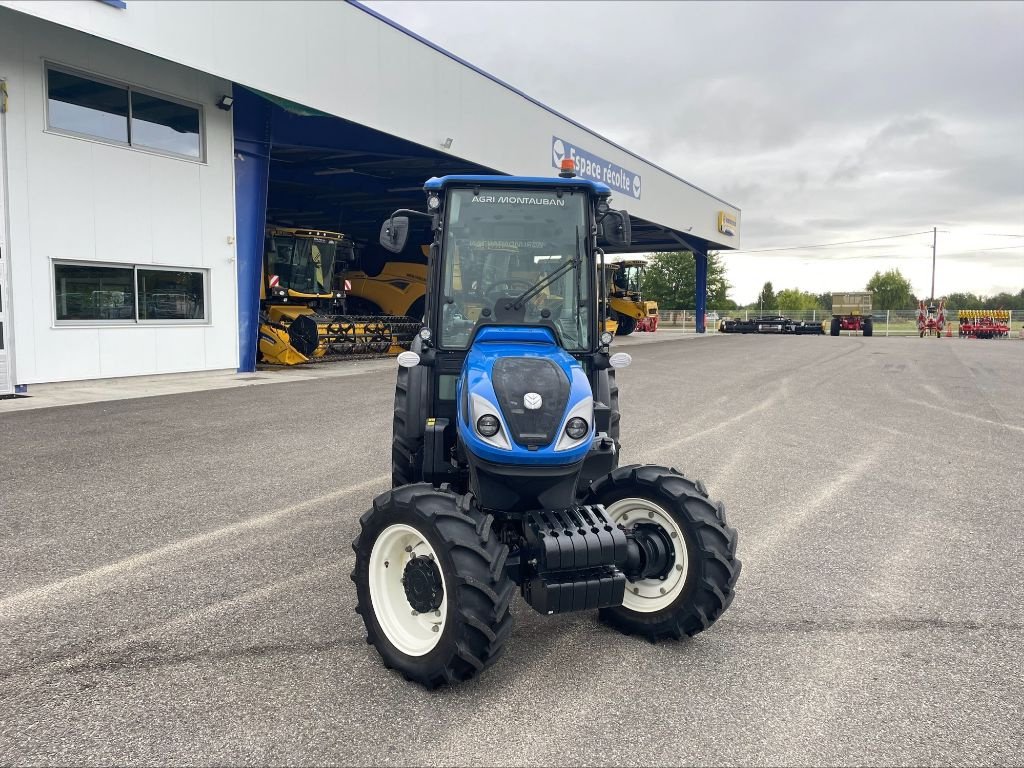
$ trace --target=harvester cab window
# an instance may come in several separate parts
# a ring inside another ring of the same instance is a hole
[[[281,286],[300,294],[323,295],[331,293],[336,249],[336,243],[330,241],[288,236],[275,236],[270,254],[270,272],[279,278]]]
[[[499,306],[529,293],[533,295],[522,301],[523,323],[554,322],[567,348],[586,349],[589,344],[587,294],[592,267],[587,250],[586,195],[570,190],[485,190],[455,189],[449,193],[445,244],[442,251],[444,292],[440,341],[444,348],[466,349],[476,323],[483,317],[497,315]],[[580,271],[571,267],[578,254],[582,262]]]

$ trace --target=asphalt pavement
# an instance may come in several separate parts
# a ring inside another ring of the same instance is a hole
[[[347,375],[0,414],[0,764],[390,764],[827,765],[1022,764],[1024,737],[1024,342],[902,338],[721,336],[695,339],[662,333],[627,344],[635,364],[620,374],[624,462],[663,463],[704,479],[739,531],[743,569],[734,603],[717,624],[695,639],[654,645],[607,630],[590,614],[542,618],[520,600],[514,606],[516,629],[502,659],[478,680],[429,693],[382,667],[354,612],[351,542],[371,498],[388,487],[393,372],[375,364]]]

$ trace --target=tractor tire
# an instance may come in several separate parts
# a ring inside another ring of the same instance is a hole
[[[631,334],[635,331],[637,324],[636,319],[626,315],[618,314],[617,317],[618,327],[617,325],[616,335],[621,336],[627,336]]]
[[[831,320],[830,331],[830,336],[840,336],[840,322],[839,318],[834,318]]]
[[[862,332],[864,337],[869,337],[873,336],[873,322],[870,318],[863,321],[862,328]]]
[[[357,563],[351,576],[357,591],[356,612],[362,617],[367,631],[367,642],[375,647],[387,667],[428,688],[469,680],[498,659],[513,627],[510,606],[516,586],[503,568],[509,550],[491,529],[492,517],[479,512],[470,495],[459,496],[424,483],[390,490],[374,499],[373,507],[360,518],[360,533],[352,544]]]
[[[651,465],[632,465],[617,469],[591,486],[586,504],[603,504],[613,524],[628,524],[629,518],[655,524],[668,532],[675,547],[674,566],[665,579],[648,579],[635,583],[627,581],[624,605],[600,610],[598,619],[625,634],[640,635],[653,642],[666,638],[679,639],[701,633],[717,620],[732,602],[736,583],[741,571],[741,563],[736,557],[738,533],[727,525],[724,504],[711,502],[702,483],[689,480],[673,469]]]
[[[398,367],[394,406],[392,452],[392,488],[419,482],[423,479],[423,451],[426,415],[427,379],[425,370],[418,365],[411,368]]]

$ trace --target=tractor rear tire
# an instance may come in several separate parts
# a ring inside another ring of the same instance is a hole
[[[870,318],[863,321],[862,327],[863,337],[871,337],[873,334],[873,322]]]
[[[840,318],[834,318],[831,320],[830,331],[830,336],[840,336]]]
[[[491,528],[493,518],[479,511],[470,495],[459,496],[424,483],[389,490],[374,499],[373,507],[360,518],[361,531],[352,545],[357,560],[351,576],[357,591],[357,612],[363,619],[367,632],[367,642],[375,647],[387,667],[428,688],[469,680],[498,659],[513,627],[510,606],[516,586],[503,568],[509,551]]]
[[[618,314],[617,317],[618,327],[617,325],[616,335],[625,336],[632,334],[636,330],[637,323],[636,319],[628,315]]]
[[[394,407],[392,451],[392,487],[398,487],[423,480],[423,451],[426,415],[426,371],[418,365],[411,368],[398,367]]]
[[[664,580],[650,579],[635,583],[627,581],[624,605],[599,610],[599,619],[622,633],[640,635],[651,641],[695,635],[711,626],[731,604],[742,564],[736,556],[738,537],[736,530],[727,525],[724,504],[711,502],[702,483],[689,480],[675,470],[651,465],[632,465],[617,469],[592,485],[585,504],[603,504],[613,524],[629,524],[630,519],[658,525],[668,532],[675,547],[673,568]]]

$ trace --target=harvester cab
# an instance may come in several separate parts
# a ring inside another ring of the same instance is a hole
[[[262,361],[274,364],[290,365],[356,354],[383,354],[410,342],[416,328],[408,318],[368,317],[345,314],[346,284],[343,275],[354,259],[353,243],[341,233],[319,230],[272,227],[266,233],[260,298],[261,316],[258,343]],[[337,274],[342,274],[342,282],[336,283]]]
[[[608,186],[576,178],[569,167],[557,178],[451,175],[426,182],[426,212],[398,210],[382,225],[381,244],[398,253],[409,231],[409,216],[428,216],[432,226],[425,319],[408,352],[399,355],[392,442],[392,490],[376,497],[355,541],[357,605],[370,641],[388,666],[429,687],[469,679],[496,660],[511,631],[510,604],[517,584],[526,603],[543,614],[590,610],[621,631],[656,639],[696,634],[711,625],[730,604],[739,570],[735,531],[726,524],[724,506],[710,502],[703,485],[667,468],[650,465],[619,466],[619,406],[615,372],[631,362],[628,354],[611,352],[612,334],[600,329],[605,307],[602,245],[623,248],[630,242],[629,215],[611,209]]]

